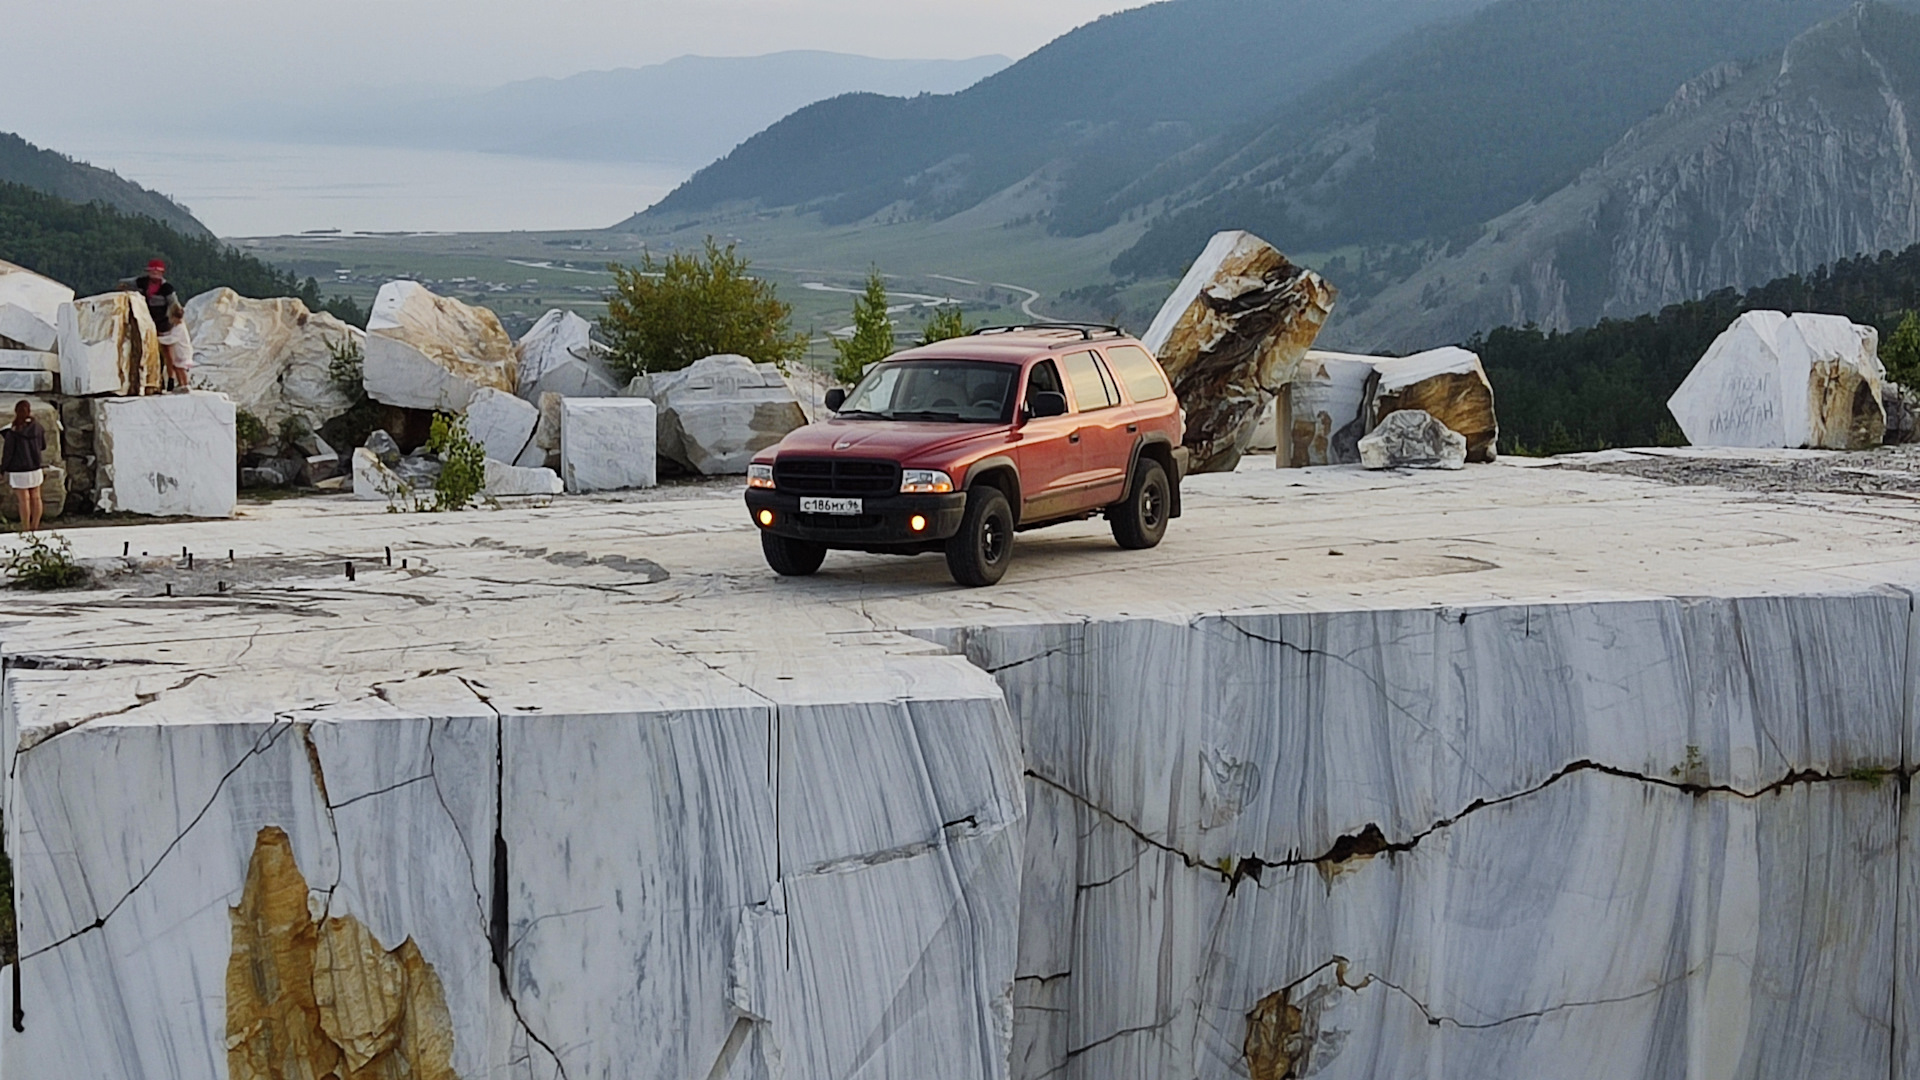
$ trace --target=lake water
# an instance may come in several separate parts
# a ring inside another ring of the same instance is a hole
[[[494,231],[604,228],[650,205],[692,173],[686,166],[567,161],[457,151],[378,147],[293,145],[182,137],[162,141],[149,136],[118,133],[64,133],[57,144],[64,154],[106,168],[184,204],[221,237],[283,235],[313,230],[376,231]]]

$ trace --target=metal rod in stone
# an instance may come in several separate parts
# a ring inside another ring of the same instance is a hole
[[[229,548],[228,557],[230,565],[234,563],[235,559],[234,550]]]
[[[353,562],[349,561],[345,564],[345,575],[348,581],[355,580],[355,567]]]
[[[403,558],[401,562],[401,568],[404,570],[408,568],[408,559]]]
[[[171,582],[165,584],[165,594],[168,598],[173,596],[173,587]]]
[[[190,571],[194,569],[194,555],[189,551],[186,556],[187,569]]]
[[[385,565],[391,567],[393,563],[391,547],[387,546],[385,549]]]
[[[217,588],[218,592],[223,593],[227,590],[227,583],[223,581],[217,581]]]
[[[129,556],[130,551],[130,541],[123,541],[123,557]]]
[[[187,547],[183,545],[182,552],[182,558],[190,558],[190,553]]]

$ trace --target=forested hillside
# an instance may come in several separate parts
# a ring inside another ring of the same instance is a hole
[[[1321,86],[1305,98],[1144,177],[1106,209],[1108,219],[1131,203],[1171,194],[1171,207],[1114,266],[1121,273],[1174,274],[1221,227],[1247,228],[1289,250],[1326,251],[1348,246],[1459,242],[1477,236],[1481,223],[1570,183],[1634,126],[1666,104],[1679,86],[1718,63],[1772,54],[1814,25],[1851,7],[1855,0],[1502,0],[1463,20],[1400,41],[1343,78]]]
[[[76,203],[103,203],[129,214],[142,215],[162,221],[183,234],[210,238],[211,232],[191,215],[187,209],[162,196],[110,172],[34,145],[13,134],[0,132],[0,182],[14,183]]]
[[[326,308],[359,325],[365,320],[350,300],[323,301],[313,278],[303,282],[207,235],[186,235],[150,217],[126,214],[106,205],[72,203],[16,184],[0,182],[0,258],[67,284],[82,296],[111,291],[123,280],[143,272],[148,259],[159,256],[169,264],[169,276],[184,297],[225,285],[249,297],[299,296],[315,309]]]
[[[1808,274],[1787,276],[1741,294],[1729,289],[1632,319],[1609,319],[1572,332],[1546,333],[1534,328],[1498,328],[1466,343],[1481,354],[1497,395],[1502,450],[1557,453],[1617,446],[1673,445],[1684,441],[1664,404],[1713,341],[1739,314],[1753,309],[1838,314],[1878,328],[1884,344],[1907,314],[1920,309],[1920,244],[1898,253],[1888,252],[1839,261]]]

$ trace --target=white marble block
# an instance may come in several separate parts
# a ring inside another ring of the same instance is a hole
[[[509,464],[520,462],[531,442],[539,414],[535,406],[508,392],[490,387],[476,391],[465,412],[468,435],[485,446],[487,458]]]
[[[42,369],[0,369],[0,393],[25,393],[40,394],[53,392],[56,388],[56,373]]]
[[[517,394],[529,402],[537,404],[542,393],[553,392],[568,397],[608,397],[617,395],[621,383],[605,364],[605,350],[591,340],[591,324],[575,313],[556,309],[546,312],[520,340],[516,346],[519,362]]]
[[[131,292],[115,292],[76,300],[60,306],[57,317],[61,393],[70,396],[121,395],[156,389],[161,385],[161,361],[157,333],[146,304]]]
[[[1369,381],[1379,358],[1310,349],[1268,408],[1249,450],[1276,450],[1279,467],[1301,467],[1350,463],[1358,459],[1355,444],[1364,433],[1364,412]]]
[[[93,407],[99,500],[102,510],[159,516],[230,517],[234,511],[237,487],[236,408],[224,395],[203,391],[132,398],[97,399]]]
[[[656,437],[657,410],[653,401],[642,398],[561,399],[560,443],[561,473],[568,493],[580,493],[654,487],[657,482]]]
[[[1886,418],[1881,396],[1885,372],[1878,355],[1878,331],[1840,316],[1756,311],[1742,315],[1716,339],[1669,400],[1667,406],[1691,444],[1698,446],[1847,449],[1870,449],[1884,438]]]
[[[31,350],[51,350],[56,347],[59,308],[74,299],[73,289],[13,264],[0,261],[0,337]]]
[[[484,494],[493,497],[556,495],[564,492],[564,484],[554,471],[543,467],[516,467],[490,458],[485,461]]]
[[[436,295],[415,281],[391,281],[381,287],[369,317],[363,370],[365,390],[374,400],[402,407],[448,412],[463,412],[477,390],[488,386],[511,393],[515,388],[517,361],[513,343],[492,311]]]
[[[59,372],[59,359],[57,352],[32,349],[19,350],[13,349],[0,349],[0,369],[9,370]]]

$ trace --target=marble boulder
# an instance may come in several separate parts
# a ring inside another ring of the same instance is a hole
[[[128,512],[142,515],[223,518],[232,516],[236,501],[237,482],[236,407],[224,395],[198,390],[133,398],[108,397],[93,404],[99,508],[107,512]]]
[[[540,466],[541,462],[530,457],[540,451],[531,443],[540,412],[535,406],[510,393],[492,388],[484,388],[476,392],[465,412],[468,434],[485,447],[487,458],[508,464]]]
[[[44,351],[54,350],[58,339],[58,315],[60,307],[75,300],[74,291],[60,283],[10,263],[0,261],[0,338],[4,347]]]
[[[310,431],[315,431],[353,405],[350,397],[331,377],[335,349],[364,349],[365,332],[325,312],[311,312],[299,298],[248,299],[225,287],[195,296],[185,305],[185,320],[195,353],[194,386],[224,393],[240,408],[260,418],[271,432],[279,432],[289,419]]]
[[[1357,442],[1361,465],[1369,469],[1409,468],[1460,469],[1466,464],[1468,451],[1466,438],[1423,410],[1403,409],[1388,414],[1374,430]]]
[[[1250,446],[1267,403],[1292,377],[1331,313],[1338,291],[1314,272],[1292,264],[1281,252],[1249,232],[1231,231],[1216,234],[1164,304],[1142,340],[1164,367],[1188,417],[1184,443],[1191,452],[1194,472],[1231,471]]]
[[[591,339],[591,324],[575,313],[556,309],[546,312],[521,339],[516,347],[519,359],[517,394],[530,403],[537,404],[542,394],[550,392],[569,397],[611,397],[618,393],[622,384],[605,363],[605,350]]]
[[[462,412],[478,390],[489,387],[512,393],[516,387],[517,358],[512,341],[492,311],[436,295],[415,281],[391,281],[381,287],[368,322],[363,371],[365,390],[377,402],[407,408],[445,412]]]
[[[352,492],[358,500],[398,502],[411,496],[412,487],[373,449],[363,446],[355,449],[351,463]]]
[[[1374,364],[1382,358],[1312,350],[1297,365],[1291,378],[1279,389],[1270,408],[1270,420],[1264,416],[1252,449],[1271,449],[1276,451],[1276,463],[1283,468],[1355,463],[1359,460],[1357,442],[1365,432],[1365,406],[1374,378]]]
[[[646,398],[560,398],[560,473],[569,494],[655,487],[657,480],[656,404]]]
[[[653,399],[659,409],[658,455],[688,472],[707,476],[744,475],[754,454],[779,442],[787,433],[807,424],[806,416],[794,394],[773,364],[756,364],[744,356],[722,355],[705,358],[683,369],[638,377],[622,392],[625,396]]]
[[[1382,359],[1373,363],[1378,379],[1367,408],[1369,428],[1377,427],[1385,417],[1398,410],[1421,410],[1466,438],[1468,462],[1491,462],[1497,455],[1498,424],[1493,391],[1479,356],[1459,347],[1445,347],[1402,358]]]
[[[1712,344],[1669,400],[1668,408],[1693,446],[1802,448],[1857,450],[1881,445],[1888,420],[1881,397],[1885,371],[1878,357],[1878,332],[1871,327],[1857,325],[1842,316],[1754,311],[1742,315]]]
[[[163,372],[157,333],[146,304],[131,292],[120,291],[78,299],[60,306],[57,317],[61,393],[68,396],[133,395],[156,392],[161,388]]]

